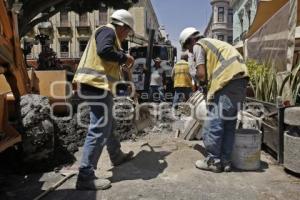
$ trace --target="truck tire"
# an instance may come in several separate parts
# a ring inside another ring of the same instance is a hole
[[[23,162],[34,162],[43,160],[48,159],[53,156],[54,148],[54,127],[53,122],[51,118],[49,99],[46,97],[34,94],[29,94],[21,97],[20,106],[21,115],[22,135]]]

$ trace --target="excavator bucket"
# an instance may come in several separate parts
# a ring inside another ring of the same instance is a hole
[[[29,70],[28,75],[30,79],[33,90],[33,93],[36,93],[42,96],[48,97],[53,108],[53,113],[63,114],[69,111],[68,101],[69,102],[72,95],[72,84],[67,81],[67,71],[63,70],[41,71]],[[10,87],[3,75],[0,75],[0,91],[6,91],[6,93],[8,108],[9,113],[15,113],[14,96],[12,95]],[[9,116],[10,118],[14,118],[13,116]]]

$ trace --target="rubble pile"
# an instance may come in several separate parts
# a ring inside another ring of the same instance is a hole
[[[114,133],[122,142],[122,140],[133,139],[135,138],[137,134],[137,130],[134,123],[135,115],[135,105],[133,101],[128,97],[117,97],[115,98],[114,99],[114,108],[113,110],[114,120],[115,118],[113,127],[114,129],[113,135]]]
[[[74,153],[77,152],[79,147],[83,146],[86,135],[88,130],[89,120],[89,106],[83,106],[80,110],[71,117],[61,117],[55,118],[56,139],[56,143],[55,148],[56,146],[55,158],[57,163],[60,164],[71,163],[75,160]]]
[[[151,107],[150,105],[148,108],[149,110],[149,116],[151,123],[151,124],[146,130],[146,132],[153,133],[168,133],[172,131],[172,124],[174,121],[174,117],[172,111],[173,111],[171,103],[165,103],[157,104],[153,103]]]
[[[50,107],[48,98],[38,95],[32,94],[21,96],[20,106],[21,110],[22,129],[22,143],[24,155],[24,159],[29,161],[32,160],[37,160],[46,159],[53,153],[54,143],[54,129],[53,122],[50,115]]]
[[[72,118],[68,117],[57,118],[55,121],[57,128],[57,133],[58,141],[62,146],[64,148],[70,153],[74,153],[78,151],[78,147],[82,146],[87,132],[89,120],[89,112],[88,107],[83,108],[80,112],[74,114]],[[78,123],[79,119],[81,121]]]

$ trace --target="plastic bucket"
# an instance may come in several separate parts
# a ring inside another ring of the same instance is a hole
[[[253,129],[237,129],[235,135],[235,141],[232,156],[232,163],[235,168],[243,170],[256,170],[260,168],[260,156],[262,135],[261,131]]]

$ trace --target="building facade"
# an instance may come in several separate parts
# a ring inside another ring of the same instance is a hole
[[[237,46],[241,46],[242,42],[245,38],[247,32],[255,17],[257,9],[257,6],[258,0],[231,0],[230,3],[231,8],[232,6],[233,12],[233,44]]]
[[[62,62],[71,65],[76,65],[79,61],[84,51],[92,32],[98,27],[106,24],[110,21],[109,16],[113,13],[113,9],[108,8],[104,5],[101,5],[98,10],[96,10],[91,13],[88,12],[80,14],[70,11],[63,11],[50,18],[49,21],[41,23],[33,28],[34,29],[23,38],[24,43],[33,43],[37,44],[36,36],[43,34],[49,36],[45,43],[52,51],[56,53],[57,58]],[[155,39],[158,40],[162,37],[158,20],[150,0],[139,0],[139,3],[136,4],[129,10],[133,15],[135,22],[134,31],[135,29],[135,36],[130,38],[123,44],[122,44],[125,50],[132,46],[145,44],[148,40],[150,30],[155,29]],[[35,66],[37,65],[36,61],[38,58],[42,49],[42,45],[33,45],[31,52],[26,56],[30,64]]]
[[[228,0],[211,0],[212,9],[212,13],[210,19],[210,20],[204,32],[205,37],[215,38],[220,40],[225,41],[231,44],[233,39],[232,34],[233,15],[233,11],[229,3],[231,2]]]
[[[160,27],[155,11],[151,2],[151,0],[139,0],[139,2],[129,9],[129,12],[134,16],[135,24],[134,31],[135,29],[135,38],[129,38],[129,48],[130,46],[141,45],[146,44],[149,38],[149,34],[151,29],[155,29],[155,35],[154,37],[157,42],[162,36],[160,31]],[[114,9],[109,9],[108,14],[109,17],[112,13]]]

